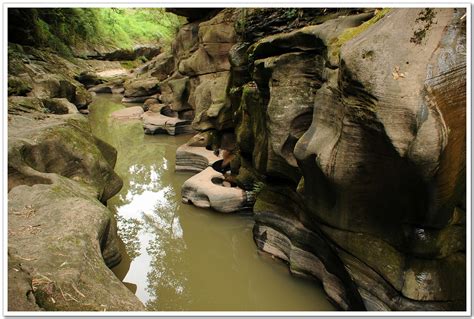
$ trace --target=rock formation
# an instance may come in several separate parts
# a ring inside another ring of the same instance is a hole
[[[107,209],[100,204],[116,192],[121,184],[113,172],[114,152],[108,145],[90,136],[83,122],[68,114],[87,106],[91,97],[81,82],[93,92],[124,92],[124,102],[144,102],[143,108],[120,111],[112,116],[141,116],[146,133],[166,132],[171,135],[195,130],[199,133],[177,151],[176,169],[199,172],[183,184],[183,200],[201,207],[210,207],[222,212],[233,212],[253,205],[254,238],[258,248],[287,262],[291,273],[319,280],[331,301],[342,310],[466,310],[466,9],[447,8],[373,9],[191,9],[168,9],[190,19],[178,32],[169,52],[160,53],[128,75],[103,82],[103,73],[81,73],[92,65],[71,65],[68,61],[28,47],[9,51],[9,101],[10,127],[27,127],[32,120],[39,122],[33,131],[13,130],[9,147],[9,191],[11,229],[19,240],[10,245],[9,275],[14,291],[11,304],[23,309],[73,309],[74,299],[83,298],[91,309],[141,309],[142,305],[110,276],[109,266],[117,261],[114,226]],[[64,202],[72,211],[58,218],[60,234],[83,222],[73,211],[81,209],[96,222],[73,233],[71,239],[82,248],[78,251],[89,259],[99,281],[107,279],[121,297],[111,299],[99,285],[89,286],[87,274],[63,273],[63,260],[54,255],[73,245],[67,240],[48,248],[32,246],[26,250],[19,244],[34,235],[51,236],[42,231],[43,219],[56,220],[50,215]],[[60,65],[64,72],[52,74],[46,69],[50,62]],[[227,174],[221,173],[221,153],[226,153]],[[53,264],[58,266],[53,274],[44,273]],[[98,304],[86,298],[106,300]],[[29,207],[29,201],[36,201],[39,206]],[[87,157],[76,151],[87,149]]]
[[[118,264],[122,257],[119,251],[117,232],[113,214],[103,205],[122,188],[122,181],[113,170],[117,154],[115,149],[91,134],[87,118],[79,114],[78,109],[84,110],[93,98],[83,85],[91,86],[103,82],[102,77],[97,75],[101,70],[93,67],[92,63],[77,59],[67,60],[59,56],[30,47],[24,47],[9,44],[8,148],[8,310],[13,311],[40,310],[79,311],[104,311],[145,310],[144,306],[131,291],[127,289],[109,268]]]
[[[418,9],[412,8],[339,12],[320,9],[300,9],[281,11],[277,9],[225,9],[207,21],[198,20],[182,27],[173,46],[178,70],[162,84],[162,94],[174,110],[192,109],[195,113],[193,128],[216,135],[210,149],[229,149],[238,156],[232,161],[232,180],[240,187],[256,195],[254,237],[259,248],[287,261],[293,273],[318,278],[331,299],[342,309],[397,310],[465,310],[466,259],[465,196],[465,103],[465,9]],[[185,183],[183,193],[190,188]]]

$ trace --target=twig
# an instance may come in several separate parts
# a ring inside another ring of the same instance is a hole
[[[84,298],[85,298],[85,295],[80,292],[74,285],[75,284],[71,284],[72,288],[81,296]]]

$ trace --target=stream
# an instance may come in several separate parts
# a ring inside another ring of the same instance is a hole
[[[324,311],[335,309],[327,300],[320,283],[292,276],[284,263],[258,251],[252,237],[253,220],[250,214],[223,214],[181,203],[180,186],[193,174],[174,172],[176,148],[186,142],[192,135],[171,136],[163,135],[144,135],[141,121],[110,120],[109,113],[127,107],[120,102],[122,95],[98,94],[89,108],[89,117],[93,133],[116,148],[119,153],[115,170],[125,183],[120,192],[108,201],[108,208],[115,213],[125,253],[122,263],[112,270],[138,297],[150,311],[202,310],[237,311],[282,311],[286,310]]]

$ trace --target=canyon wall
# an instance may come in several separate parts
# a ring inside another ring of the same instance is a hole
[[[465,310],[466,264],[465,256],[466,234],[465,218],[466,92],[465,10],[461,9],[414,9],[350,10],[342,12],[320,9],[225,9],[217,13],[193,12],[193,21],[179,30],[171,53],[175,67],[161,83],[162,100],[177,112],[194,112],[193,128],[201,133],[209,149],[226,149],[234,154],[231,179],[240,187],[256,196],[254,238],[259,248],[286,261],[294,274],[320,279],[330,299],[343,310]],[[189,12],[174,9],[175,13],[190,16]]]

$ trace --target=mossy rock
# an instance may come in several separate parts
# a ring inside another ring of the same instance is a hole
[[[24,96],[32,90],[32,87],[30,82],[20,77],[12,76],[8,76],[8,96],[15,95]]]

